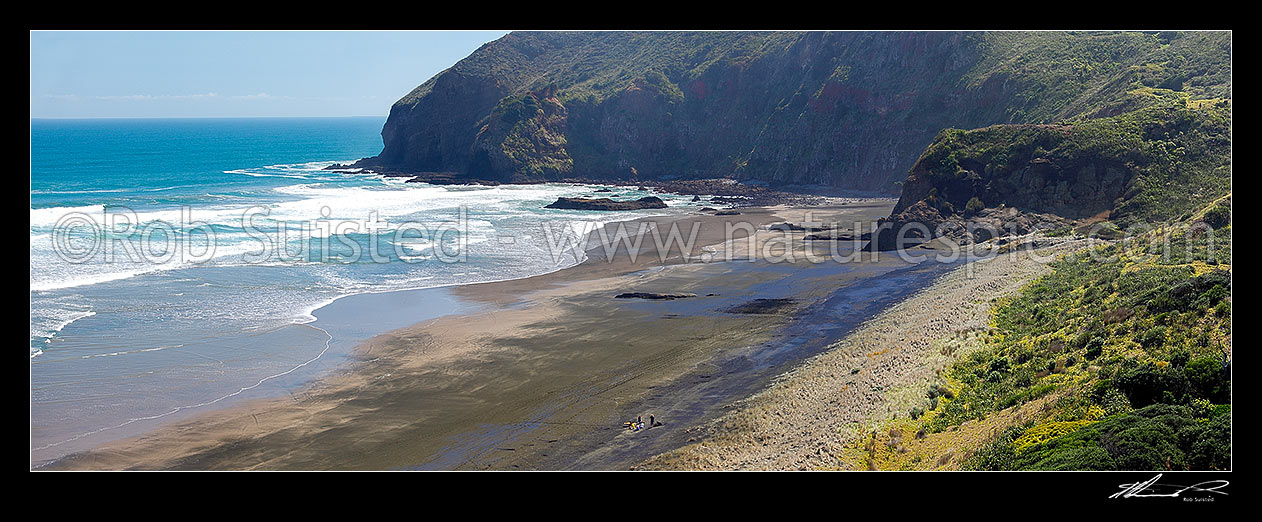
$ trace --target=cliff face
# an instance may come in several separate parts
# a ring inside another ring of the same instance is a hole
[[[985,207],[1005,205],[1037,212],[1051,213],[1074,219],[1086,218],[1111,210],[1124,193],[1134,174],[1134,165],[1125,158],[1099,154],[1076,147],[1073,138],[1080,130],[1071,125],[1002,125],[971,131],[945,130],[915,164],[904,184],[902,195],[894,211],[895,216],[918,202],[933,198],[930,204],[949,215],[957,211],[965,211],[969,201],[975,198]]]
[[[942,128],[978,127],[999,123],[1046,123],[1116,114],[1149,105],[1151,96],[1132,94],[1137,87],[1181,90],[1205,98],[1230,93],[1230,34],[945,33],[865,32],[815,33],[565,33],[513,33],[487,45],[397,101],[383,130],[384,152],[358,166],[409,173],[450,173],[458,178],[517,182],[565,179],[664,179],[720,177],[894,192],[918,156]]]
[[[970,222],[999,220],[1018,224],[1026,233],[1030,220],[1017,219],[1019,213],[1075,220],[1092,217],[1111,220],[1120,227],[1174,221],[1231,192],[1231,159],[1230,100],[1174,98],[1159,105],[1115,116],[1061,125],[1000,125],[968,131],[951,129],[941,132],[912,167],[890,220],[892,231],[908,223],[923,223],[937,235],[959,235]],[[875,248],[893,249],[893,238],[887,233],[878,236]],[[993,212],[1003,206],[1010,212]]]

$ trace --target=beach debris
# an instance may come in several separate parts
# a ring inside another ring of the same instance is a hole
[[[633,432],[637,432],[642,430],[646,428],[641,416],[634,421],[623,422],[623,427]]]
[[[623,428],[633,432],[645,430],[654,427],[658,427],[663,425],[662,423],[656,420],[654,415],[650,414],[649,417],[649,422],[646,424],[643,420],[643,416],[638,416],[635,421],[628,421],[623,423]]]

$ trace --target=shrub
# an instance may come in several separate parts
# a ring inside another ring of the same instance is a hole
[[[1016,469],[1016,452],[1012,443],[1031,425],[1027,424],[1022,426],[1014,426],[1007,429],[998,436],[996,440],[984,446],[965,462],[964,467],[983,470],[1009,470]]]
[[[1159,326],[1154,326],[1143,334],[1140,340],[1140,344],[1147,348],[1150,348],[1162,345],[1165,341],[1166,337],[1166,331],[1165,327]]]
[[[1053,470],[1149,470],[1226,469],[1230,462],[1230,422],[1227,415],[1207,421],[1198,421],[1193,408],[1158,404],[1107,419],[1046,440],[1033,435],[1021,441],[1028,444],[1023,451],[1014,451],[1008,456],[1010,469]],[[1060,425],[1046,431],[1063,431]],[[1015,436],[1010,445],[1017,441]]]
[[[1189,426],[1179,432],[1178,437],[1182,445],[1186,447],[1186,464],[1189,469],[1202,470],[1225,470],[1230,469],[1231,457],[1231,431],[1230,416],[1218,416],[1211,419],[1208,423]]]
[[[1205,356],[1192,360],[1185,365],[1184,373],[1188,381],[1189,386],[1196,397],[1204,398],[1216,403],[1225,403],[1230,401],[1230,372],[1216,357]]]
[[[1218,303],[1214,308],[1214,312],[1216,316],[1223,317],[1229,317],[1231,313],[1231,306],[1229,301],[1224,300]]]
[[[1113,379],[1114,384],[1126,397],[1134,407],[1140,408],[1161,402],[1170,402],[1184,395],[1187,389],[1187,379],[1182,370],[1167,366],[1163,368],[1156,364],[1149,362],[1141,364],[1134,364],[1123,367]]]
[[[1169,360],[1170,364],[1176,367],[1185,367],[1192,357],[1190,353],[1185,347],[1177,347],[1171,354],[1168,360]]]
[[[1106,415],[1111,416],[1128,412],[1133,409],[1129,401],[1125,395],[1118,390],[1110,388],[1098,401],[1103,408]]]
[[[1064,226],[1066,227],[1062,227],[1054,228],[1044,233],[1049,237],[1061,237],[1066,236],[1073,232],[1072,227]]]
[[[1223,270],[1213,270],[1202,275],[1185,279],[1172,284],[1167,291],[1154,296],[1150,304],[1154,311],[1188,311],[1197,310],[1202,311],[1216,305],[1224,299],[1230,296],[1230,272]]]
[[[978,197],[973,197],[968,200],[965,206],[964,215],[967,216],[973,216],[985,209],[985,205]]]
[[[1101,355],[1105,343],[1104,339],[1098,336],[1093,336],[1087,343],[1085,357],[1088,359],[1095,359]]]
[[[992,360],[989,366],[990,371],[993,372],[1003,373],[1008,371],[1010,367],[1010,363],[1007,357],[1001,356]]]
[[[1230,203],[1222,203],[1206,211],[1203,217],[1203,222],[1216,229],[1230,225],[1231,215]]]
[[[1094,382],[1091,387],[1090,396],[1091,399],[1098,403],[1102,403],[1103,399],[1110,391],[1115,389],[1110,379],[1099,379]]]
[[[1091,420],[1079,420],[1075,421],[1067,421],[1053,422],[1037,425],[1027,430],[1019,437],[1013,441],[1013,447],[1016,453],[1020,453],[1029,448],[1075,431],[1095,422]]]

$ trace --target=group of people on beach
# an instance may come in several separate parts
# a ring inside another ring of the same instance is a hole
[[[637,416],[637,421],[632,421],[624,422],[624,427],[630,431],[635,432],[655,427],[662,426],[661,422],[656,421],[654,415],[650,414],[649,417],[649,421],[647,425],[643,422],[642,416]]]

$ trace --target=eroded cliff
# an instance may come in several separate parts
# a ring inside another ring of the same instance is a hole
[[[893,193],[926,146],[943,128],[973,128],[996,124],[1050,124],[1116,115],[1150,105],[1157,97],[1141,89],[1184,92],[1201,99],[1230,96],[1230,33],[1157,33],[765,32],[513,33],[488,44],[396,102],[383,129],[383,153],[357,165],[380,171],[509,182],[573,179],[675,179],[729,177],[780,184],[817,185]],[[1118,169],[1102,164],[1100,177]]]

